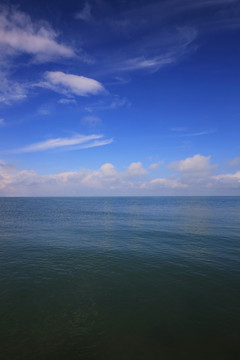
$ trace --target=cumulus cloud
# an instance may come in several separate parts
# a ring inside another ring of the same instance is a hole
[[[143,167],[141,162],[134,162],[129,165],[127,171],[128,169],[127,174],[131,176],[141,176],[147,174],[147,172]]]
[[[13,153],[23,153],[41,151],[52,150],[58,148],[70,150],[73,150],[93,147],[106,145],[111,143],[114,139],[102,139],[104,135],[95,135],[97,134],[90,135],[86,135],[78,134],[74,136],[69,138],[55,138],[40,142],[32,144],[28,146],[10,151]]]
[[[213,181],[212,177],[216,170],[217,166],[216,164],[211,165],[211,156],[205,156],[198,154],[194,155],[194,156],[187,158],[183,160],[177,161],[171,163],[166,167],[170,170],[175,172],[174,177],[179,179],[180,182],[189,186],[193,191],[197,193],[201,191],[204,192],[207,187],[211,187],[214,181]]]
[[[13,189],[12,185],[15,181],[15,175],[17,171],[16,166],[11,164],[7,164],[4,162],[0,160],[0,191],[3,190],[5,190],[8,195],[9,192],[10,194]]]
[[[67,95],[73,95],[82,96],[95,95],[104,92],[104,88],[101,83],[96,80],[82,76],[71,74],[67,74],[63,72],[59,71],[45,72],[45,80],[38,84],[38,86],[50,89],[56,92],[61,93]]]
[[[18,170],[14,165],[10,165],[0,162],[0,194],[3,195],[65,195],[91,195],[96,193],[101,195],[103,193],[109,192],[114,194],[114,191],[124,191],[128,192],[135,188],[140,188],[138,184],[132,182],[132,168],[134,168],[134,163],[129,165],[129,169],[125,171],[118,171],[112,163],[105,163],[98,170],[86,169],[80,169],[79,171],[65,172],[47,175],[41,175],[32,170]]]
[[[237,172],[232,174],[220,174],[213,177],[213,179],[222,184],[229,186],[239,186],[240,184],[240,171]]]
[[[209,156],[203,156],[199,154],[197,154],[192,157],[186,158],[186,159],[174,162],[168,165],[168,169],[173,170],[175,170],[184,173],[194,173],[198,175],[200,174],[198,173],[209,173],[214,167],[215,169],[215,165],[211,165],[210,162],[211,157]]]
[[[101,171],[103,175],[108,176],[112,176],[116,175],[116,169],[114,165],[110,163],[107,163],[103,165],[100,168],[100,173]]]
[[[75,56],[74,50],[70,47],[57,42],[57,33],[50,27],[48,23],[44,22],[33,23],[31,19],[28,15],[13,8],[0,7],[0,47],[2,54],[14,56],[24,53],[33,56],[38,61],[47,61],[55,59],[59,57],[70,58]]]
[[[201,183],[199,183],[197,178],[188,173],[188,177],[182,176],[182,172],[177,176],[151,178],[140,162],[133,162],[124,170],[119,170],[111,163],[105,163],[97,169],[80,168],[78,171],[63,171],[59,173],[45,175],[41,175],[33,170],[20,170],[15,166],[0,161],[0,195],[31,195],[35,196],[58,195],[157,195],[217,195],[240,194],[240,172],[214,175],[208,174],[201,178]]]

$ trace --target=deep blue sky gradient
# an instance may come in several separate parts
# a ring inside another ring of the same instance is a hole
[[[239,89],[240,67],[240,2],[232,0],[200,1],[181,0],[159,1],[109,1],[103,0],[87,1],[2,1],[1,13],[20,13],[30,17],[31,24],[54,30],[57,34],[55,41],[72,49],[78,56],[67,58],[61,57],[37,61],[34,55],[25,51],[9,52],[9,44],[2,45],[1,68],[1,80],[24,87],[26,96],[20,100],[6,99],[6,89],[2,88],[5,98],[0,104],[0,158],[3,164],[13,164],[19,170],[32,170],[41,175],[78,171],[82,168],[96,170],[106,163],[112,163],[120,172],[126,170],[130,163],[140,162],[147,173],[142,182],[157,178],[165,179],[178,178],[184,184],[185,170],[178,170],[174,173],[169,164],[199,155],[209,157],[209,164],[214,165],[210,173],[202,172],[200,177],[205,177],[199,193],[197,183],[186,183],[189,187],[179,189],[180,194],[217,194],[240,194],[240,174],[215,186],[211,182],[211,191],[208,184],[212,176],[237,174],[240,168],[240,143],[239,139],[240,123]],[[39,85],[47,72],[58,72],[86,77],[98,81],[106,90],[96,95],[80,96],[70,92],[64,94]],[[113,139],[111,143],[86,149],[71,149],[67,146],[41,151],[22,151],[22,149],[36,143],[58,138],[70,138],[78,135],[101,134],[104,139]],[[142,194],[139,185],[139,180],[133,179],[134,187],[132,191],[121,190],[119,194]],[[168,188],[159,186],[155,194],[168,194]],[[161,162],[154,172],[149,171],[149,165]],[[160,57],[170,57],[169,63],[161,64]],[[109,193],[106,187],[99,189],[98,195]],[[13,181],[13,193],[22,194]],[[1,194],[10,194],[5,182]],[[76,188],[74,194],[85,193],[79,184],[79,193]],[[28,194],[29,185],[26,181],[24,193]],[[189,176],[198,171],[194,165]],[[90,15],[82,18],[87,8]]]

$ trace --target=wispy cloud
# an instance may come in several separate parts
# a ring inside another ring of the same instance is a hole
[[[163,164],[163,161],[158,161],[158,162],[150,164],[149,167],[151,170],[157,170],[155,169],[159,168],[159,166]]]
[[[26,14],[17,10],[13,7],[8,8],[6,7],[0,7],[0,49],[2,53],[2,56],[11,55],[11,56],[25,53],[33,56],[35,60],[41,62],[55,59],[59,57],[70,58],[75,56],[74,50],[70,47],[57,42],[57,33],[45,22],[33,23],[30,17]]]
[[[92,116],[91,115],[83,117],[81,121],[82,123],[90,126],[93,127],[102,123],[101,119],[99,117],[95,116]]]
[[[76,102],[76,100],[72,98],[62,98],[58,100],[58,103],[61,104],[75,104]]]
[[[215,131],[214,130],[210,130],[208,131],[204,131],[192,133],[181,134],[178,136],[187,137],[194,137],[206,135],[215,133]]]
[[[63,72],[59,71],[54,71],[50,72],[46,72],[44,77],[44,81],[37,84],[37,86],[50,89],[56,92],[63,94],[73,96],[71,95],[83,96],[94,95],[105,92],[105,90],[102,84],[96,80],[82,76],[71,74],[67,74]]]
[[[107,145],[112,143],[113,142],[113,138],[109,139],[101,140],[98,140],[77,146],[74,148],[68,150],[84,149],[96,147]]]
[[[97,134],[89,135],[84,135],[78,134],[74,136],[69,138],[55,138],[40,142],[36,143],[17,149],[11,151],[11,153],[27,153],[31,152],[51,150],[59,148],[59,149],[70,150],[82,149],[87,148],[101,146],[112,143],[113,139],[103,139],[103,135],[95,135]]]
[[[181,137],[196,137],[206,135],[212,134],[216,132],[216,130],[209,130],[193,132],[189,132],[188,133],[187,128],[182,127],[178,127],[176,128],[172,128],[169,130],[175,134],[170,136]]]
[[[153,69],[157,70],[164,66],[172,63],[176,60],[174,55],[172,54],[164,54],[164,55],[156,57],[150,58],[146,58],[142,56],[141,57],[133,58],[127,60],[123,62],[121,66],[119,66],[118,70],[123,71],[127,71],[145,69]]]
[[[29,57],[29,63],[40,63],[52,61],[60,61],[67,58],[76,58],[75,50],[71,47],[57,41],[58,34],[53,30],[48,22],[44,21],[32,21],[30,16],[14,7],[0,6],[0,66],[1,64],[0,79],[1,84],[0,91],[0,102],[8,105],[26,99],[33,82],[29,79],[27,72],[25,79],[18,81],[14,76],[14,72],[22,65],[21,61],[17,62],[22,55]]]
[[[229,162],[229,166],[231,167],[235,167],[240,166],[240,156],[239,156],[237,157],[236,157],[230,161]]]
[[[92,103],[85,107],[85,110],[92,114],[93,111],[104,110],[113,110],[117,108],[124,107],[129,107],[131,106],[131,102],[125,97],[122,98],[116,95],[111,96],[110,94],[109,96],[96,102]]]
[[[92,20],[91,9],[91,7],[88,1],[87,1],[84,6],[82,10],[75,15],[75,18],[87,22],[91,20]]]
[[[134,43],[127,47],[126,51],[120,53],[116,50],[116,55],[112,55],[111,60],[113,60],[106,65],[109,72],[127,72],[139,70],[146,70],[151,72],[156,71],[167,65],[176,63],[178,61],[184,56],[195,49],[192,45],[198,34],[196,28],[183,26],[168,32],[164,31],[158,34],[159,30],[154,34],[150,34],[142,39],[135,38]]]
[[[219,30],[222,28],[239,26],[239,0],[214,0],[210,1],[204,0],[197,1],[189,0],[169,0],[167,1],[157,1],[139,2],[137,6],[129,5],[124,6],[116,5],[118,11],[114,11],[111,5],[104,1],[97,1],[91,2],[91,7],[87,1],[81,12],[78,13],[78,18],[86,22],[90,22],[91,30],[96,29],[96,37],[93,51],[98,59],[99,72],[104,73],[126,73],[138,70],[151,72],[157,71],[163,67],[179,62],[198,48],[197,39],[203,33]],[[93,22],[92,14],[93,10],[95,15]],[[93,45],[94,40],[90,39]],[[103,48],[99,45],[103,43]],[[120,50],[118,44],[121,43]]]
[[[5,119],[1,118],[0,119],[0,126],[3,126],[5,123]]]
[[[204,26],[202,25],[208,26],[208,30],[213,29],[213,30],[217,29],[216,25],[218,25],[218,29],[226,26],[226,22],[230,24],[236,25],[239,18],[239,0],[197,0],[199,1],[187,0],[180,1],[178,0],[169,0],[160,2],[156,1],[143,2],[143,5],[132,11],[130,14],[132,20],[135,18],[139,19],[144,17],[153,24],[166,22],[170,23],[178,17],[179,23],[186,20],[185,15],[191,14],[191,22],[194,18],[194,22],[198,28]],[[200,10],[206,10],[203,17],[199,16]]]
[[[0,103],[5,103],[3,104],[9,105],[14,102],[16,102],[24,100],[27,96],[27,84],[20,83],[16,81],[8,79],[8,72],[0,72],[0,80],[1,84],[0,89]]]

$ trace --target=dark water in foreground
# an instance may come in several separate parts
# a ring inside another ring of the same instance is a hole
[[[31,360],[53,359],[120,360],[217,359],[240,359],[240,285],[239,247],[240,243],[240,198],[191,198],[156,198],[0,198],[0,359],[18,359]]]

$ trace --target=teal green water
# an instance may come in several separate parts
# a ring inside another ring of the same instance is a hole
[[[228,360],[240,358],[240,257],[240,198],[226,197],[160,197],[152,198],[130,197],[126,198],[0,198],[0,358],[4,360],[20,359],[24,360],[61,359],[111,360],[194,359],[221,359]]]

